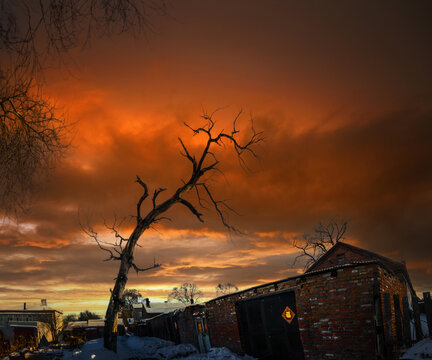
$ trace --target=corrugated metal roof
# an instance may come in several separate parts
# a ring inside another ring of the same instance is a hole
[[[18,314],[25,313],[29,313],[52,312],[54,311],[62,314],[64,312],[60,311],[48,306],[28,306],[28,304],[26,310],[22,309],[8,309],[0,310],[0,313],[6,313],[4,312],[11,313],[20,313]]]
[[[12,327],[16,327],[29,328],[27,327],[37,328],[40,322],[34,321],[13,321],[8,324],[8,326]]]
[[[81,328],[100,327],[104,327],[105,323],[105,319],[91,319],[87,321],[75,321],[69,322],[67,326],[67,330],[70,330],[74,328]],[[118,321],[118,325],[123,325],[123,319],[119,318]]]
[[[152,313],[167,313],[176,310],[186,308],[184,307],[188,306],[182,303],[162,303],[150,302],[150,307],[146,306],[146,304],[144,303],[137,304],[133,304],[133,308],[136,309],[141,309],[143,305],[147,313],[151,314]]]

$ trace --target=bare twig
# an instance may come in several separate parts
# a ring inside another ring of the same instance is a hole
[[[141,220],[141,206],[143,202],[148,196],[148,188],[146,184],[142,181],[138,175],[135,177],[137,178],[136,182],[140,184],[143,187],[144,191],[143,195],[140,198],[137,204],[137,222],[138,224]]]
[[[184,205],[197,217],[200,222],[204,222],[204,221],[201,216],[202,216],[202,214],[198,212],[195,208],[191,203],[184,199],[180,199],[179,202],[180,203]]]
[[[328,251],[328,249],[344,238],[347,229],[348,223],[346,220],[341,220],[333,219],[325,223],[320,222],[315,228],[313,234],[304,234],[302,239],[294,239],[291,244],[301,252],[294,258],[293,266],[301,259],[306,258],[305,269],[309,268],[314,263],[323,255]]]
[[[156,207],[156,200],[159,194],[167,189],[163,188],[159,188],[160,189],[156,189],[154,192],[153,199],[152,197],[153,209],[157,208]]]
[[[162,265],[158,263],[154,260],[154,264],[150,266],[145,268],[141,268],[136,265],[136,264],[132,262],[131,265],[136,272],[136,273],[141,272],[148,271],[162,266]]]
[[[97,243],[98,247],[109,254],[109,257],[103,261],[117,260],[121,260],[121,253],[116,252],[120,255],[118,256],[114,255],[113,251],[101,245],[101,243],[98,238],[98,233],[93,230],[90,228],[85,229],[85,228],[82,227],[82,230]]]

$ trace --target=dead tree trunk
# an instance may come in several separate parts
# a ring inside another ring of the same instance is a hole
[[[117,316],[122,304],[121,300],[127,281],[128,272],[132,268],[137,272],[149,270],[161,266],[155,263],[151,266],[146,268],[139,268],[134,261],[134,251],[138,241],[143,233],[152,225],[167,218],[163,214],[176,204],[180,204],[186,207],[199,221],[203,222],[202,215],[193,204],[184,198],[191,190],[195,190],[198,203],[202,206],[202,199],[212,205],[224,226],[230,231],[239,232],[236,228],[228,224],[225,217],[225,211],[233,210],[223,201],[216,200],[202,175],[216,171],[220,171],[217,166],[219,162],[214,153],[210,151],[213,145],[223,146],[225,141],[231,143],[241,164],[245,164],[243,156],[246,152],[256,157],[253,147],[264,139],[261,132],[256,132],[252,126],[252,134],[243,145],[237,139],[239,131],[236,127],[236,122],[241,114],[240,111],[233,121],[233,128],[230,133],[220,132],[213,136],[215,123],[211,115],[202,115],[206,123],[203,127],[194,128],[184,123],[195,135],[205,134],[206,138],[201,155],[197,158],[190,153],[180,138],[179,139],[182,151],[182,155],[190,161],[192,168],[190,179],[181,186],[166,200],[161,203],[157,204],[157,196],[167,189],[161,188],[155,190],[152,199],[152,208],[145,217],[141,217],[141,206],[149,194],[147,185],[137,176],[137,181],[142,187],[144,192],[137,204],[136,226],[129,238],[123,238],[114,226],[110,228],[115,234],[116,241],[110,249],[102,245],[98,240],[97,233],[90,229],[85,230],[89,236],[93,237],[100,248],[109,254],[108,260],[120,260],[120,266],[107,310],[104,334],[104,346],[113,351],[117,351]]]
[[[142,234],[154,221],[156,214],[153,216],[147,217],[137,224],[135,229],[128,240],[126,245],[119,255],[120,265],[114,288],[111,292],[111,295],[108,307],[106,313],[106,317],[104,329],[104,347],[117,353],[117,337],[118,313],[123,304],[121,299],[127,282],[127,278],[130,268],[133,267],[137,272],[141,271],[145,271],[161,266],[155,263],[154,265],[143,269],[137,267],[133,261],[133,255],[136,244]],[[146,187],[138,177],[137,182],[142,183],[145,187],[145,197],[148,196]],[[113,254],[112,253],[113,258],[118,257]]]

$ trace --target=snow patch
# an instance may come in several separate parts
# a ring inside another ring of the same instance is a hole
[[[198,353],[197,352],[197,350],[193,345],[189,344],[179,344],[174,346],[166,347],[162,348],[157,351],[156,356],[159,359],[165,359],[169,360],[173,359],[184,358],[189,359],[189,355]]]
[[[205,354],[199,354],[196,348],[190,344],[180,344],[176,345],[172,342],[157,338],[151,337],[123,336],[119,336],[117,346],[117,353],[113,353],[103,347],[103,339],[101,338],[90,341],[84,344],[82,349],[75,349],[72,351],[65,351],[63,360],[144,360],[148,359],[161,360],[210,360],[214,359],[223,360],[254,360],[250,356],[240,357],[226,348],[211,348],[210,352]]]
[[[408,360],[417,360],[432,359],[432,339],[428,338],[425,338],[414,345],[404,353],[404,355],[399,359]]]

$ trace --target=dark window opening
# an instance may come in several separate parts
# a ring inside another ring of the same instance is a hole
[[[345,254],[340,254],[338,255],[337,256],[337,264],[340,265],[344,265],[345,263]]]
[[[337,277],[337,270],[332,270],[331,273],[332,278],[333,277]]]

